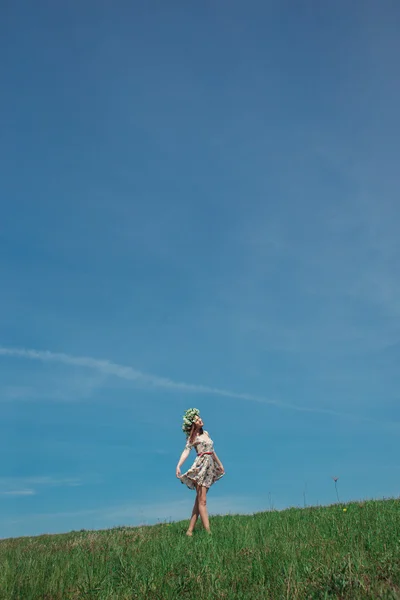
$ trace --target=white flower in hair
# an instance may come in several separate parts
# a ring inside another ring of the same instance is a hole
[[[191,427],[196,416],[199,416],[200,412],[199,409],[195,408],[190,408],[184,413],[183,418],[182,431],[188,436],[190,432]]]

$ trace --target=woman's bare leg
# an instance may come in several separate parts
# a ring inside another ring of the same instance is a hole
[[[198,504],[200,516],[204,527],[209,533],[210,531],[209,521],[207,507],[207,502],[206,497],[208,489],[203,486],[199,486],[197,492],[198,490]]]
[[[196,493],[196,498],[192,512],[192,514],[190,522],[189,527],[186,533],[189,536],[191,536],[199,515],[198,495]]]

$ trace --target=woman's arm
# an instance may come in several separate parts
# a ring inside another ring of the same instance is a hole
[[[179,478],[180,478],[181,472],[180,473],[180,468],[187,458],[189,456],[190,450],[189,448],[185,448],[183,452],[182,453],[176,468],[176,477]]]
[[[225,472],[224,468],[220,460],[215,452],[214,451],[214,456],[215,460],[219,466],[222,471]]]

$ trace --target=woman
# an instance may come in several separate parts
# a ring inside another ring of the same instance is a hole
[[[187,438],[187,443],[176,468],[176,477],[179,479],[191,489],[196,489],[196,497],[189,526],[186,535],[192,536],[195,525],[200,514],[203,525],[207,532],[210,533],[209,521],[206,500],[206,495],[211,485],[225,474],[224,468],[213,448],[213,442],[209,436],[208,432],[203,430],[203,422],[197,408],[187,410],[184,416],[183,421],[182,429]],[[187,458],[192,447],[196,448],[197,456],[193,464],[189,470],[182,475],[180,468]]]

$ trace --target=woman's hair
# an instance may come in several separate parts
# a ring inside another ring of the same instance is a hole
[[[196,428],[194,423],[193,423],[190,431],[189,438],[189,443],[192,445],[195,439]],[[201,427],[199,431],[200,436],[203,432],[203,427]]]

